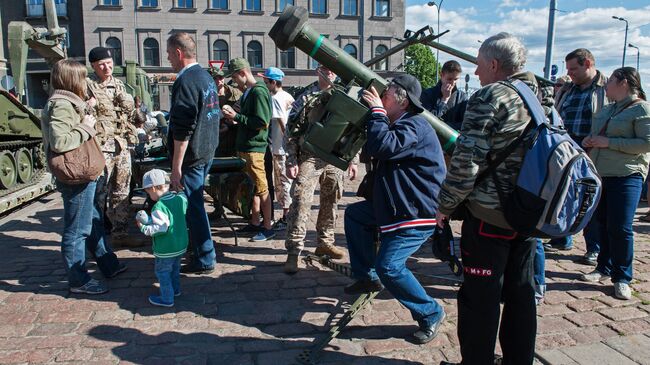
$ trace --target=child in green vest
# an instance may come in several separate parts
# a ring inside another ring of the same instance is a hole
[[[143,188],[151,199],[156,202],[152,209],[151,219],[145,220],[146,224],[137,219],[136,221],[141,232],[153,238],[153,253],[155,257],[155,272],[160,284],[160,295],[152,295],[148,298],[150,303],[157,306],[170,307],[174,305],[174,297],[180,296],[180,265],[181,259],[188,246],[188,235],[185,215],[187,210],[188,202],[186,196],[181,192],[177,193],[169,191],[169,186],[166,181],[166,175],[164,171],[155,168],[143,175]]]

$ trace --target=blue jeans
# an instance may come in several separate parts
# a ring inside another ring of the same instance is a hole
[[[443,309],[435,300],[431,298],[406,266],[406,260],[432,235],[434,227],[419,227],[399,230],[381,234],[380,239],[381,243],[377,253],[374,240],[376,229],[373,206],[368,202],[362,201],[350,205],[345,212],[345,230],[353,276],[357,280],[369,279],[374,280],[379,279],[392,295],[411,312],[412,318],[422,325],[429,326],[440,320],[443,314]]]
[[[537,240],[535,252],[533,261],[534,269],[535,293],[535,297],[538,301],[543,298],[546,290],[545,279],[545,254],[543,246],[542,240],[538,238]]]
[[[91,280],[86,268],[86,249],[90,252],[96,260],[99,268],[104,276],[110,276],[119,268],[119,263],[114,253],[105,245],[102,213],[95,201],[95,192],[97,185],[97,180],[85,184],[69,185],[57,181],[57,188],[62,196],[64,208],[64,226],[62,236],[61,251],[68,278],[69,287],[79,287]]]
[[[603,274],[611,276],[613,282],[629,283],[632,279],[633,271],[633,255],[634,237],[632,227],[634,216],[641,193],[643,180],[639,173],[624,177],[603,177],[603,192],[595,216],[600,224],[600,234],[602,238],[601,250],[598,256],[598,263],[596,269]]]
[[[600,252],[600,244],[599,225],[597,221],[592,217],[591,221],[587,225],[583,230],[583,235],[585,239],[587,252],[592,252],[596,253]],[[573,247],[573,240],[571,235],[566,237],[553,239],[549,241],[549,244],[554,247],[557,247],[569,249]]]
[[[185,189],[185,193],[188,198],[188,207],[186,217],[190,240],[190,247],[193,251],[193,264],[205,269],[215,268],[216,260],[216,255],[212,239],[208,217],[205,210],[203,194],[205,179],[209,172],[211,161],[205,164],[189,168],[184,168],[182,182]]]
[[[155,273],[160,285],[160,295],[162,300],[167,303],[174,303],[174,293],[180,293],[180,264],[182,256],[179,256],[171,258],[155,258]]]

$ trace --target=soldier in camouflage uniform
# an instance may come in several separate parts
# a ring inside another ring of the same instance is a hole
[[[90,51],[89,57],[94,73],[87,78],[89,96],[95,99],[95,106],[97,137],[106,160],[105,172],[97,186],[96,198],[101,206],[105,208],[105,215],[112,223],[111,241],[114,246],[129,246],[138,245],[145,240],[134,241],[137,239],[127,235],[128,225],[132,223],[132,218],[129,213],[129,198],[131,175],[131,156],[130,147],[138,143],[137,133],[132,121],[135,116],[135,107],[133,98],[127,93],[123,83],[119,80],[112,76],[113,66],[110,50],[102,47],[96,47]]]
[[[506,223],[496,186],[497,182],[506,196],[513,190],[525,153],[525,147],[532,134],[528,134],[524,141],[495,168],[496,182],[491,174],[477,182],[477,177],[487,168],[491,160],[499,157],[508,146],[520,136],[531,121],[531,116],[522,99],[509,82],[515,79],[523,81],[537,94],[540,90],[533,74],[522,71],[526,60],[526,50],[519,40],[507,33],[500,33],[484,41],[479,50],[476,73],[483,87],[470,97],[446,179],[439,194],[438,224],[445,224],[448,215],[464,203],[468,211],[463,222],[461,242],[464,278],[458,297],[458,332],[463,364],[492,364],[499,325],[500,303],[505,303],[500,324],[500,341],[505,364],[533,364],[536,328],[536,317],[533,272],[533,258],[536,238],[521,236]],[[546,113],[550,112],[552,105],[549,97],[542,99]]]
[[[306,151],[300,150],[300,140],[305,128],[294,129],[287,125],[286,142],[286,149],[287,155],[286,166],[288,178],[294,179],[292,202],[287,215],[287,234],[285,244],[288,254],[284,269],[286,274],[295,274],[298,270],[299,256],[304,247],[304,242],[313,196],[318,183],[320,187],[320,201],[318,217],[316,222],[317,244],[316,255],[327,255],[335,259],[341,259],[345,253],[334,245],[335,240],[334,230],[337,214],[337,204],[342,195],[343,181],[343,171],[315,156]],[[313,120],[318,120],[314,116],[319,114],[319,108],[325,101],[336,75],[325,67],[321,66],[317,69],[318,83],[309,88],[298,97],[292,106],[292,110],[289,120],[299,118],[299,124],[303,126]],[[348,173],[351,179],[355,178],[357,170],[356,161],[349,166]]]

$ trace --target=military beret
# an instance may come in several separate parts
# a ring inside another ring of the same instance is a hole
[[[101,60],[109,58],[112,58],[111,51],[110,49],[103,47],[95,47],[89,52],[88,59],[91,63]]]

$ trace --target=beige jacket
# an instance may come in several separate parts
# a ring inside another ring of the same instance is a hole
[[[42,113],[41,124],[41,128],[46,151],[50,149],[55,152],[61,153],[73,150],[77,148],[84,142],[95,136],[96,132],[94,128],[81,124],[87,106],[85,102],[76,95],[70,92],[62,90],[55,90],[46,105]]]

